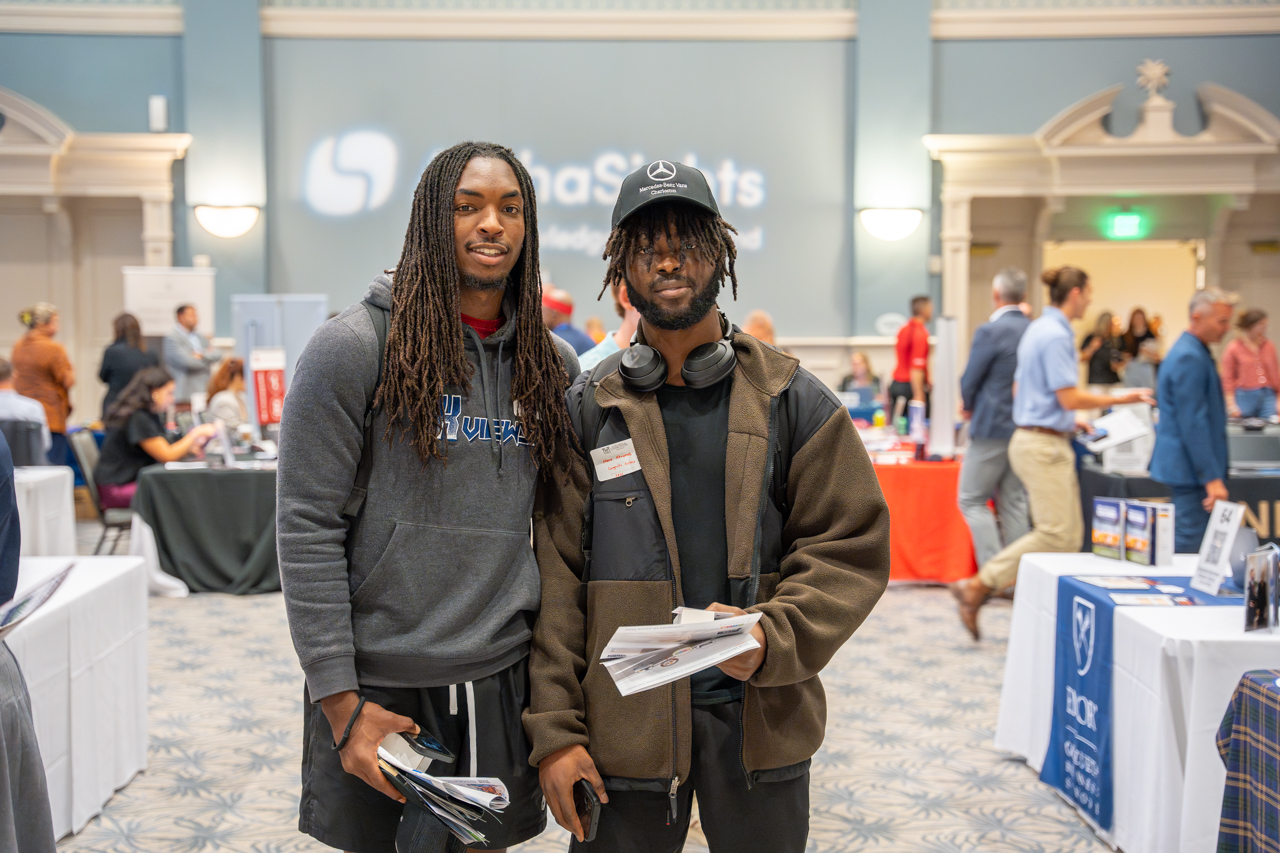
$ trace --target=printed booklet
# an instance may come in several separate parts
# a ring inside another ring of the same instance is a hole
[[[674,612],[678,621],[669,625],[625,626],[618,629],[601,654],[601,659],[623,697],[668,684],[714,666],[760,646],[750,632],[760,618],[759,612],[741,616],[687,608],[677,608]]]
[[[486,812],[497,815],[509,805],[509,793],[501,779],[489,777],[435,777],[424,771],[429,761],[421,761],[423,751],[413,747],[405,736],[393,733],[385,738],[378,748],[379,767],[401,794],[436,815],[459,840],[471,847],[487,846],[487,838],[472,826],[473,822],[482,820]]]
[[[66,578],[76,563],[72,562],[51,578],[0,606],[0,641],[18,625],[45,603],[56,591]]]

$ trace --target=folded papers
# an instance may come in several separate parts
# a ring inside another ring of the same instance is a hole
[[[505,785],[500,779],[489,777],[437,777],[417,768],[417,761],[405,762],[403,752],[390,743],[391,749],[380,745],[378,751],[379,767],[402,795],[434,814],[460,841],[469,846],[487,846],[487,838],[471,825],[483,820],[486,813],[497,815],[509,805],[509,794]]]
[[[0,606],[0,641],[6,636],[19,624],[32,614],[48,600],[64,581],[76,563],[71,562],[57,574]]]
[[[601,659],[623,697],[668,684],[709,668],[760,646],[750,632],[760,618],[759,612],[740,616],[677,607],[675,624],[619,627],[601,654]]]

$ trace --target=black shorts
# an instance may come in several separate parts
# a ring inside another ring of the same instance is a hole
[[[428,772],[442,776],[487,776],[500,778],[508,788],[511,804],[499,815],[500,823],[489,816],[475,827],[486,837],[489,849],[510,847],[538,836],[546,827],[545,805],[536,769],[529,764],[530,749],[520,718],[529,701],[527,658],[494,675],[457,687],[409,688],[361,687],[362,695],[390,711],[412,718],[425,731],[434,735],[458,757],[452,766],[433,761]],[[344,772],[339,755],[333,748],[333,732],[320,706],[304,697],[304,742],[299,830],[329,846],[354,853],[396,853],[396,839],[405,806],[368,786],[362,779]],[[468,697],[474,695],[474,712]]]

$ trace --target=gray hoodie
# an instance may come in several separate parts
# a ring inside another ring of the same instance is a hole
[[[366,308],[359,302],[323,325],[310,340],[298,363],[284,406],[280,436],[277,511],[279,564],[290,626],[312,701],[365,684],[392,687],[430,687],[476,680],[499,671],[526,656],[540,598],[540,579],[529,537],[537,473],[523,431],[515,424],[511,396],[515,325],[511,320],[484,341],[464,324],[466,356],[474,368],[469,396],[449,390],[442,401],[449,459],[423,465],[408,441],[385,442],[386,413],[375,418],[371,478],[362,513],[354,523],[341,515],[353,485],[361,451],[364,414],[377,382],[377,337]],[[375,305],[391,308],[391,280],[380,274],[365,297]],[[553,336],[571,378],[579,372],[573,348]]]

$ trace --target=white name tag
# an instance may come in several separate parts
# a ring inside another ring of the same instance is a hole
[[[601,482],[617,478],[641,470],[641,466],[635,452],[634,446],[631,438],[622,441],[595,449],[590,454],[594,463],[597,479]]]

